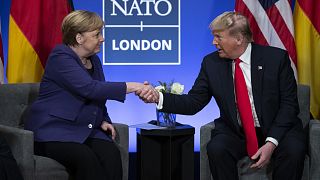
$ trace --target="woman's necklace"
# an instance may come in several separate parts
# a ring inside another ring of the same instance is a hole
[[[81,61],[83,65],[86,69],[91,69],[92,67],[92,66],[91,62],[89,58],[82,58]]]
[[[88,63],[89,59],[85,58],[83,58],[84,60],[81,59],[82,64],[85,65]]]

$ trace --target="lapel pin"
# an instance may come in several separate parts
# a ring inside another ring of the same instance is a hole
[[[258,66],[258,70],[262,70],[262,66]]]

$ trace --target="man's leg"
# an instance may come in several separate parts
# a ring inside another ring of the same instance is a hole
[[[273,179],[276,180],[282,180],[286,179],[295,180],[301,180],[302,175],[303,171],[305,157],[306,151],[306,144],[305,137],[302,133],[298,132],[289,132],[279,144],[277,148],[275,150],[273,156],[274,160]]]
[[[207,146],[207,150],[211,172],[214,180],[234,180],[238,179],[238,173],[237,164],[238,160],[245,156],[246,154],[245,144],[244,140],[233,134],[220,133],[219,134],[217,130],[213,130],[211,139]]]

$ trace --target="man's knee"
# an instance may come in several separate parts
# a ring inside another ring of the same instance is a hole
[[[224,145],[220,143],[217,143],[211,140],[207,145],[207,148],[206,146],[208,156],[212,158],[221,157],[223,157],[227,152],[226,147],[222,146]]]
[[[292,161],[303,161],[305,158],[306,151],[306,147],[303,145],[298,145],[291,147],[292,148],[288,147],[286,149],[286,153],[288,158],[292,159]]]
[[[285,157],[291,161],[292,163],[297,162],[303,162],[305,158],[306,150],[306,146],[303,142],[297,141],[291,141],[288,143],[282,144],[283,146],[281,147],[282,153],[281,157]]]

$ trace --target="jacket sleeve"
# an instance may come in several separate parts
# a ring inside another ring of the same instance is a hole
[[[180,114],[191,115],[195,114],[201,110],[210,102],[212,95],[209,89],[208,75],[206,71],[206,64],[204,59],[201,66],[201,69],[196,79],[192,88],[188,93],[188,94],[179,95],[164,93],[164,97],[163,108],[161,111]]]

